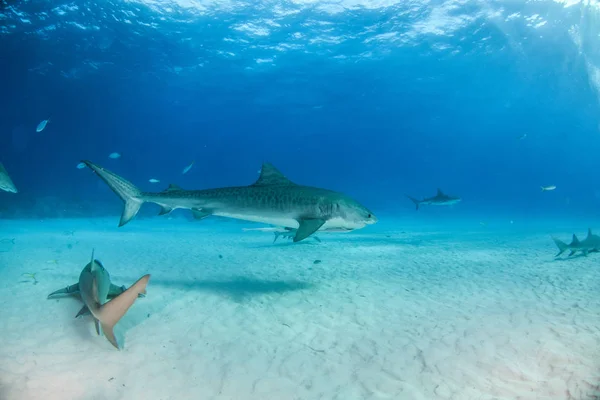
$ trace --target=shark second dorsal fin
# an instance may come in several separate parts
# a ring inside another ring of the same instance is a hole
[[[167,192],[179,190],[184,190],[181,187],[175,184],[169,184],[168,188],[163,191],[163,192]]]
[[[571,245],[575,245],[580,243],[580,242],[576,235],[574,233],[573,235],[572,241]]]
[[[276,168],[272,164],[268,163],[263,163],[260,174],[260,176],[253,186],[274,186],[291,185],[295,184],[288,179]]]

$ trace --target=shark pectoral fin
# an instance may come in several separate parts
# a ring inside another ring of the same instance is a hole
[[[53,296],[67,294],[74,294],[79,292],[79,287],[78,283],[76,283],[65,288],[55,291],[48,295],[47,299],[49,299]]]
[[[89,314],[90,312],[87,306],[85,304],[79,311],[75,317],[76,318],[80,317],[80,316]]]
[[[194,218],[194,219],[199,220],[203,219],[211,215],[212,214],[210,211],[203,209],[191,209],[192,214]]]
[[[569,254],[568,253],[568,257],[569,257],[573,256],[576,252],[576,250],[571,250]]]
[[[306,238],[318,230],[322,226],[323,226],[326,221],[323,219],[300,219],[299,222],[299,226],[293,239],[294,242],[298,242]]]
[[[110,298],[118,296],[126,290],[126,288],[123,284],[123,286],[118,286],[114,284],[111,283],[110,286],[107,296],[108,297]]]
[[[320,243],[321,243],[321,239],[316,236],[312,237],[314,238],[314,240]]]
[[[99,310],[99,317],[102,330],[109,341],[114,347],[119,348],[118,344],[114,335],[113,329],[117,322],[122,318],[138,297],[139,294],[144,292],[150,278],[149,274],[142,277],[133,285],[124,292],[118,296],[101,306]]]
[[[173,211],[173,208],[168,206],[161,206],[161,209],[158,215],[163,215],[168,214]]]

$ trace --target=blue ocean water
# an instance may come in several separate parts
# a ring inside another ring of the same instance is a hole
[[[0,121],[2,160],[21,192],[19,196],[2,196],[3,215],[47,217],[114,213],[120,207],[111,193],[86,171],[74,168],[84,158],[112,168],[146,190],[164,189],[171,181],[192,189],[252,183],[263,161],[269,161],[295,181],[346,192],[375,209],[397,215],[411,213],[412,204],[404,195],[432,196],[437,188],[464,198],[453,214],[511,215],[515,219],[552,216],[594,218],[600,190],[592,178],[600,145],[597,80],[597,10],[593,2],[409,2],[266,2],[262,5],[183,1],[81,3],[2,1],[2,117]],[[50,117],[46,130],[36,134],[35,126]],[[557,185],[555,193],[541,193],[541,185]],[[57,202],[57,207],[44,208],[42,198]],[[194,160],[194,168],[183,177],[180,171]],[[117,161],[107,158],[112,151],[123,154]],[[159,185],[147,183],[150,178],[160,179]]]
[[[0,219],[33,221],[102,219],[92,225],[100,230],[116,228],[123,203],[87,168],[77,168],[81,160],[90,160],[128,179],[144,191],[162,191],[172,182],[188,190],[247,185],[257,180],[263,162],[272,163],[293,182],[343,192],[371,209],[380,221],[354,233],[357,244],[423,246],[418,230],[486,231],[484,239],[493,241],[495,230],[505,245],[507,232],[525,230],[536,237],[536,252],[553,256],[556,250],[547,233],[584,235],[589,226],[599,230],[600,184],[596,178],[600,148],[600,3],[591,0],[495,1],[464,0],[412,1],[386,0],[304,0],[248,2],[205,0],[56,1],[0,0],[0,159],[18,189],[16,194],[0,192]],[[145,205],[124,232],[139,222],[146,230],[155,219],[160,229],[172,229],[155,205]],[[434,196],[439,189],[462,200],[453,206],[421,206],[418,211],[407,195],[419,198]],[[199,229],[227,230],[227,239],[248,236],[237,227],[228,229],[226,220],[215,219]],[[27,241],[26,232],[14,233],[14,222],[8,222],[1,254],[13,251],[12,236]],[[441,246],[461,245],[448,233],[428,238]],[[216,280],[215,287],[233,285],[233,293],[250,278],[238,281]],[[406,234],[406,230],[416,235],[392,243],[388,232]],[[262,293],[266,280],[246,289]],[[372,252],[374,258],[391,256],[391,250]],[[176,210],[174,214],[191,220],[189,211]],[[59,231],[70,231],[68,223],[59,222]],[[42,132],[35,131],[42,120],[49,120]],[[78,258],[71,263],[83,266],[87,259]],[[270,248],[272,236],[265,236],[265,248]],[[266,255],[252,253],[255,261]]]

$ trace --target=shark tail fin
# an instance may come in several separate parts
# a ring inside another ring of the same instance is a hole
[[[120,227],[126,224],[135,217],[145,200],[143,198],[143,192],[138,189],[138,188],[128,181],[112,172],[105,169],[87,160],[81,161],[96,173],[123,201],[125,203],[119,224]]]
[[[106,336],[110,343],[118,349],[119,347],[114,334],[113,329],[117,322],[122,318],[138,297],[139,293],[144,293],[150,277],[149,273],[142,277],[133,285],[118,296],[114,298],[100,307],[99,318],[104,335]]]
[[[417,212],[418,211],[420,203],[420,200],[417,199],[413,197],[407,195],[408,198],[415,204],[416,208]]]
[[[559,253],[558,253],[554,256],[557,257],[569,249],[569,245],[562,241],[552,236],[552,238],[555,243],[559,249]]]

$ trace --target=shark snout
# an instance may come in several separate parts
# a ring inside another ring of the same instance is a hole
[[[378,222],[378,218],[373,214],[372,213],[367,215],[366,224],[370,225]]]

